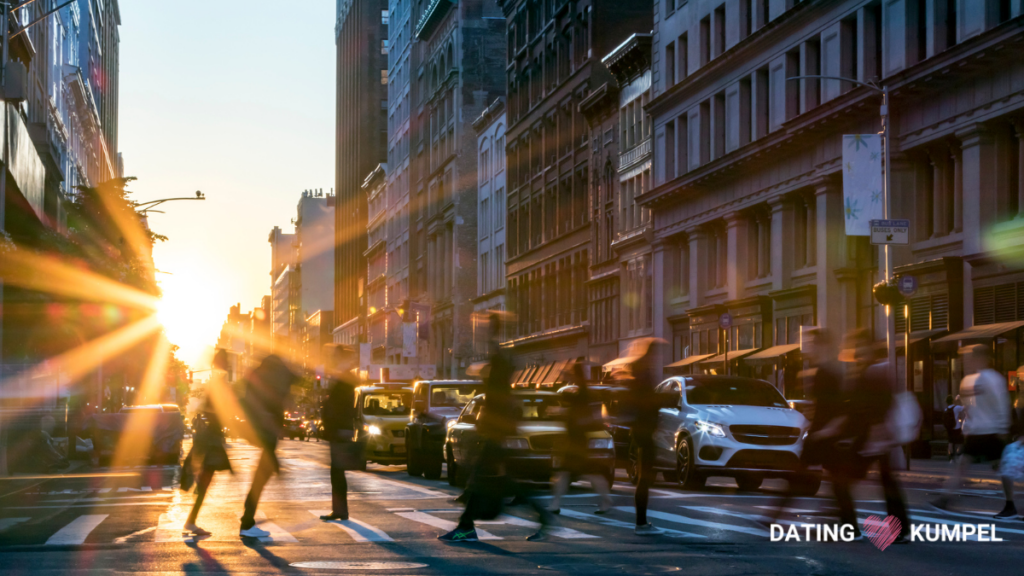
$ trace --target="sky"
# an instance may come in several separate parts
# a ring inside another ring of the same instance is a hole
[[[302,190],[323,188],[325,194],[333,187],[335,118],[334,0],[291,0],[285,3],[262,0],[187,0],[181,1],[121,0],[119,146],[124,158],[125,175],[139,178],[129,186],[137,202],[205,193],[206,201],[172,202],[160,206],[167,213],[149,215],[150,228],[170,238],[153,249],[165,303],[159,313],[171,342],[181,347],[177,355],[196,369],[208,368],[208,354],[232,305],[240,303],[244,312],[253,309],[270,290],[270,247],[266,238],[275,225],[290,233]]]

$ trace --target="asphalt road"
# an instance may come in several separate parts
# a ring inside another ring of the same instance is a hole
[[[616,510],[605,516],[595,515],[597,501],[583,484],[575,484],[558,517],[559,529],[545,542],[525,542],[536,521],[529,507],[511,507],[495,521],[477,524],[483,541],[472,544],[444,544],[435,538],[456,522],[462,506],[451,500],[458,492],[443,480],[410,479],[402,465],[349,473],[351,521],[325,524],[315,517],[331,507],[327,444],[285,440],[278,451],[284,468],[265,490],[258,523],[273,534],[260,542],[238,538],[238,518],[258,452],[242,443],[231,444],[230,455],[236,474],[218,473],[198,522],[214,536],[197,541],[180,533],[193,496],[176,489],[175,467],[143,466],[120,469],[80,469],[89,477],[0,480],[0,570],[4,575],[229,573],[234,574],[302,573],[337,574],[659,574],[677,571],[697,575],[914,574],[1017,573],[1024,554],[1024,520],[995,521],[990,516],[1002,506],[1001,494],[991,481],[965,486],[956,500],[956,513],[938,513],[925,506],[937,488],[940,473],[908,478],[904,485],[914,522],[931,525],[994,524],[1001,542],[916,543],[879,549],[870,542],[772,542],[761,520],[783,484],[769,481],[756,493],[739,493],[731,480],[713,479],[702,492],[689,492],[662,482],[653,490],[650,517],[656,525],[673,531],[664,536],[640,537],[633,534],[632,488],[621,475],[614,488]],[[827,482],[816,497],[793,500],[782,518],[793,524],[831,523],[834,507]],[[880,486],[868,481],[856,493],[859,517],[885,516]]]

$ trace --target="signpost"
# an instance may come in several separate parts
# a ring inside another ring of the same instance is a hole
[[[726,375],[729,375],[728,351],[729,345],[729,334],[731,326],[731,315],[728,313],[722,313],[719,318],[719,327],[725,331],[725,343],[724,362]]]
[[[871,234],[871,244],[876,245],[887,245],[891,244],[904,245],[909,244],[909,234],[910,220],[902,219],[896,220],[890,219],[888,220],[870,220]]]

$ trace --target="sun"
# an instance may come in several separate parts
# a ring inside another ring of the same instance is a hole
[[[156,307],[156,316],[163,328],[168,340],[180,348],[180,358],[191,365],[198,361],[203,355],[207,347],[215,345],[225,313],[210,294],[211,281],[198,270],[194,273],[182,272],[162,278],[160,284],[162,295]]]

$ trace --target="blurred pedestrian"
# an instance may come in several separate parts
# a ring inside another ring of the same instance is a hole
[[[344,521],[349,519],[347,499],[347,482],[345,471],[359,468],[359,461],[364,458],[362,443],[354,442],[356,412],[355,407],[357,383],[351,371],[356,365],[355,353],[351,348],[339,345],[330,345],[326,356],[330,359],[329,380],[329,391],[322,407],[322,413],[324,434],[330,445],[331,453],[330,475],[332,491],[332,510],[330,514],[320,516],[321,520],[330,521],[339,520]]]
[[[505,440],[517,433],[521,410],[511,393],[511,378],[514,368],[509,354],[499,346],[501,318],[496,314],[491,314],[488,322],[490,331],[489,348],[490,359],[486,369],[484,406],[476,425],[482,441],[471,461],[471,468],[466,491],[466,507],[455,529],[437,538],[444,542],[476,542],[478,538],[475,528],[475,521],[493,519],[501,513],[505,496],[512,495],[529,503],[539,514],[540,528],[536,533],[528,537],[527,541],[538,541],[547,539],[547,528],[550,523],[550,513],[527,494],[523,485],[508,478],[506,465]]]
[[[636,525],[635,530],[636,535],[659,535],[665,532],[648,522],[647,515],[650,488],[653,482],[655,473],[654,469],[655,447],[653,436],[657,426],[659,412],[664,402],[655,391],[657,383],[654,373],[656,360],[659,356],[659,349],[665,341],[655,338],[641,338],[632,342],[626,361],[629,372],[629,385],[627,395],[628,417],[633,445],[637,455],[637,474],[638,480],[635,492]]]
[[[935,507],[945,510],[949,508],[952,491],[959,488],[964,474],[971,462],[999,462],[1006,445],[1011,425],[1011,406],[1006,379],[992,368],[992,351],[990,346],[978,344],[960,349],[966,374],[960,383],[960,395],[963,400],[965,416],[962,429],[964,436],[963,455],[959,459],[941,497],[932,502]],[[1014,518],[1017,514],[1013,498],[1013,481],[1003,477],[1005,506],[994,518]]]
[[[955,398],[951,395],[947,395],[946,400],[947,406],[943,413],[943,426],[946,430],[948,439],[947,456],[950,463],[959,453],[959,449],[963,442],[962,424],[963,422],[963,408],[959,395]]]
[[[587,380],[582,362],[574,361],[565,370],[569,375],[569,381],[575,385],[577,392],[565,395],[566,401],[565,422],[567,434],[567,440],[563,453],[559,455],[561,464],[556,471],[553,483],[553,498],[549,510],[555,514],[559,514],[561,497],[567,493],[570,482],[574,476],[588,480],[601,499],[597,514],[605,514],[611,509],[611,499],[609,495],[609,484],[599,464],[589,457],[589,433],[604,430],[603,422],[600,416],[600,406],[592,402]]]
[[[247,419],[250,423],[255,434],[255,439],[262,452],[255,472],[250,490],[245,500],[244,513],[241,520],[240,537],[266,537],[271,533],[256,527],[255,514],[263,489],[273,474],[279,472],[279,464],[275,453],[278,439],[283,430],[284,410],[291,386],[298,378],[277,355],[269,355],[249,374],[244,383],[244,406]]]
[[[215,406],[215,398],[230,391],[212,391],[213,387],[228,388],[225,379],[227,367],[227,353],[222,349],[218,349],[214,356],[210,379],[207,385],[207,391],[200,409],[193,418],[194,430],[192,448],[183,465],[183,475],[188,473],[195,479],[196,493],[194,504],[182,530],[198,537],[209,536],[210,532],[197,526],[197,519],[215,472],[223,470],[232,471],[226,449],[226,440],[223,427]],[[181,486],[187,490],[190,483],[183,481]]]

